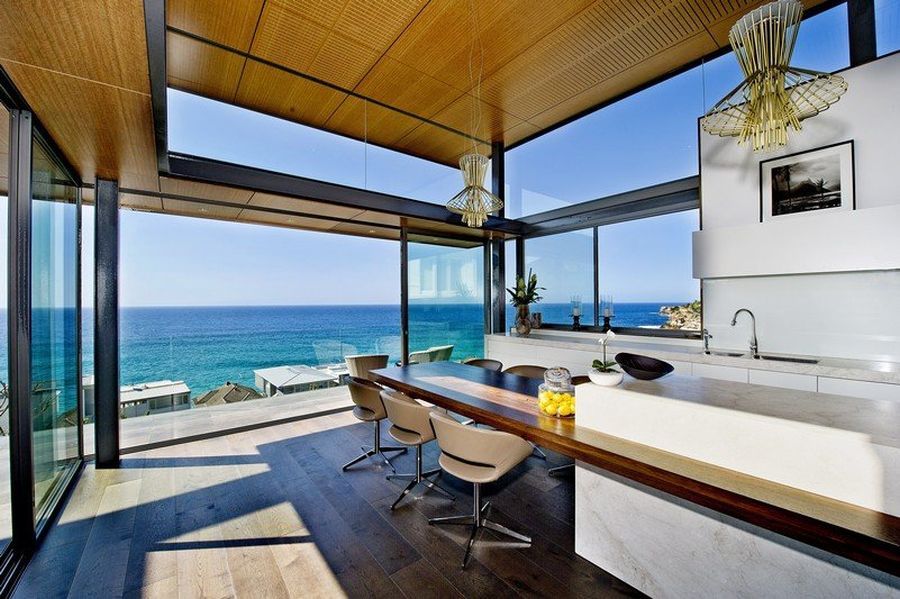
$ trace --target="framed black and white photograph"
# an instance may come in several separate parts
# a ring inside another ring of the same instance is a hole
[[[761,205],[760,210],[760,222],[793,218],[812,212],[848,211],[855,209],[853,140],[760,162]]]

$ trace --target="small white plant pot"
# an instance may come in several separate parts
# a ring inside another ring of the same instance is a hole
[[[623,379],[623,372],[601,372],[598,370],[593,368],[589,371],[588,375],[590,379],[594,384],[602,386],[610,387],[619,385]]]

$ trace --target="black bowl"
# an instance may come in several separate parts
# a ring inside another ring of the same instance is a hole
[[[650,357],[636,354],[626,353],[620,353],[615,356],[615,360],[623,369],[627,373],[635,378],[643,380],[651,380],[659,378],[674,371],[674,366],[664,361]]]

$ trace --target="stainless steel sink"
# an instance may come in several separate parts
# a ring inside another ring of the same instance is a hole
[[[711,351],[710,354],[712,355],[724,357],[741,357],[746,355],[740,352],[731,352],[715,351]]]
[[[781,356],[774,356],[760,355],[760,359],[766,360],[788,362],[804,364],[816,364],[820,361],[816,359],[806,358],[793,357]]]

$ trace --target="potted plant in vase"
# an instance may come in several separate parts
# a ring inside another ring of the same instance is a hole
[[[538,287],[537,277],[530,269],[527,277],[517,277],[515,289],[509,288],[507,290],[511,297],[510,302],[516,309],[516,317],[515,328],[518,335],[526,336],[531,332],[532,326],[529,314],[529,306],[543,299],[537,291],[545,289],[542,287]]]
[[[613,367],[617,365],[615,361],[608,361],[606,352],[608,343],[615,337],[615,333],[610,330],[605,335],[600,338],[599,342],[602,346],[603,350],[603,360],[593,360],[591,371],[590,369],[588,376],[593,383],[603,386],[615,386],[621,383],[623,379],[623,373]]]

